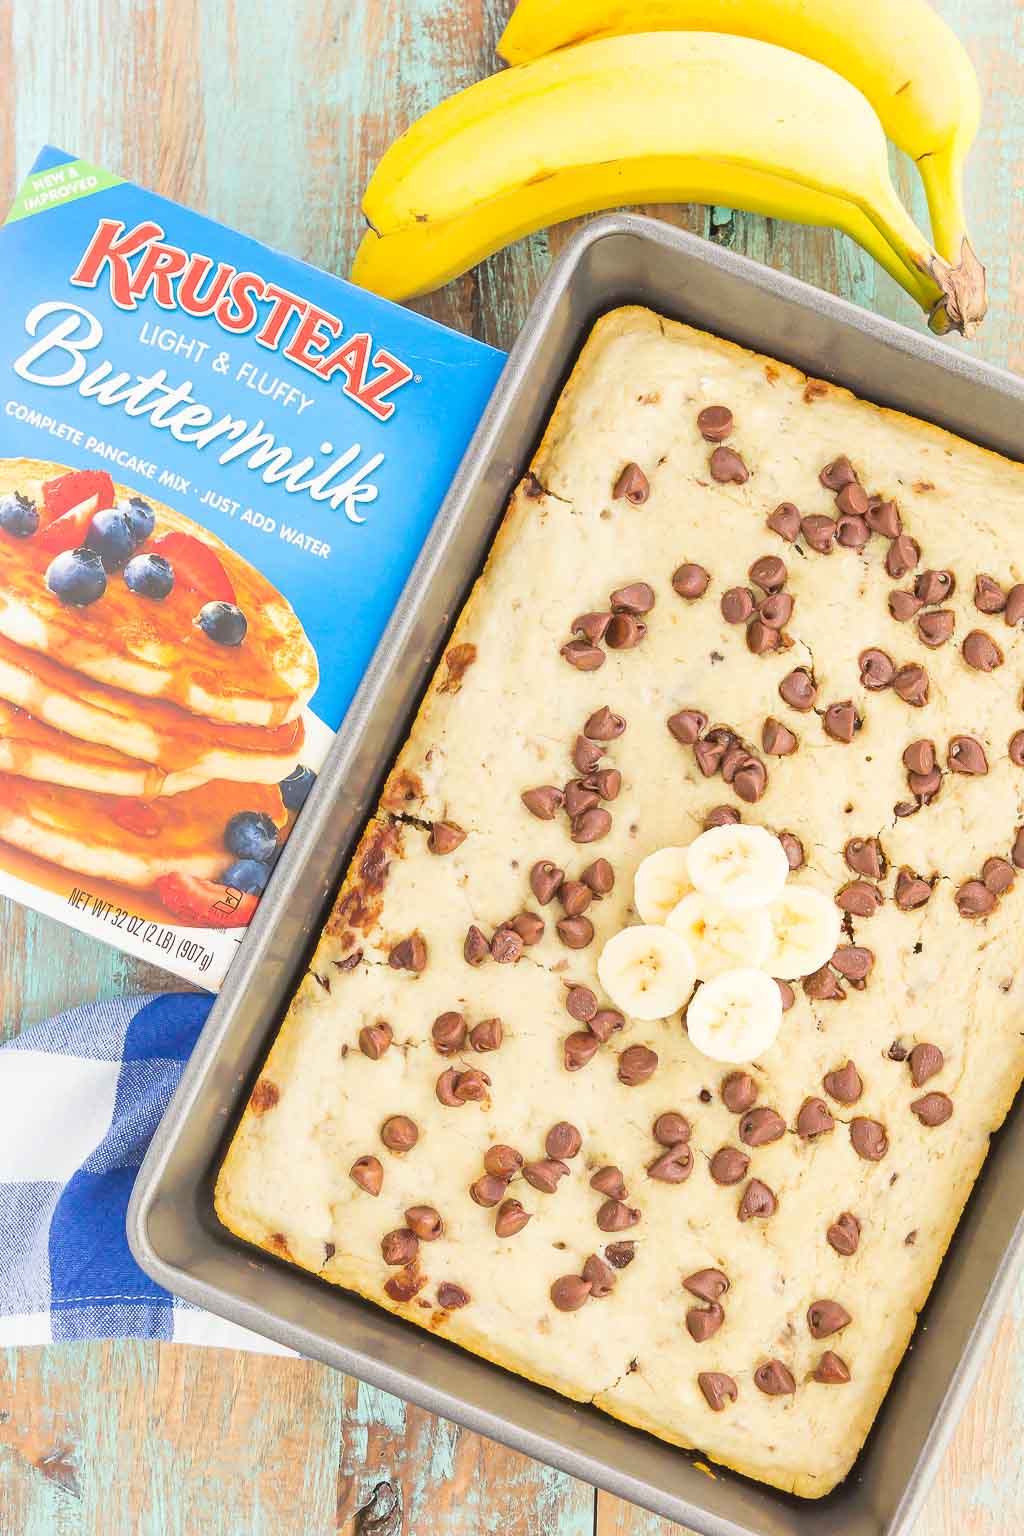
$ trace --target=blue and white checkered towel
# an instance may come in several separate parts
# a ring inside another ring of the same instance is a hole
[[[125,1232],[126,1211],[135,1176],[213,1001],[197,994],[127,999],[80,1008],[22,1033],[0,1049],[0,1344],[26,1345],[66,1340],[135,1337],[279,1352],[277,1345],[173,1297],[144,1275],[130,1255]]]

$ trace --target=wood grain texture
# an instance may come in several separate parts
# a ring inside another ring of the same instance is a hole
[[[665,1536],[677,1528],[319,1366],[297,1361],[132,1343],[55,1347],[0,1356],[0,1533],[4,1536],[368,1536]],[[330,270],[345,273],[360,235],[359,193],[382,150],[418,113],[494,68],[494,47],[512,0],[228,0],[0,0],[0,202],[7,203],[42,141],[56,142]],[[969,210],[977,248],[988,265],[992,308],[974,353],[1024,370],[1024,63],[1023,0],[942,0],[938,7],[966,42],[982,81],[986,115],[970,168]],[[914,1536],[1017,1536],[1024,1526],[1022,1282]],[[62,1007],[97,997],[177,983],[53,922],[0,902],[0,1033],[11,1033]],[[714,209],[670,208],[651,212],[919,328],[922,320],[899,289],[844,237]],[[416,307],[501,347],[512,343],[540,280],[573,231],[564,226],[520,242]],[[894,176],[922,225],[926,210],[912,167],[894,153]]]

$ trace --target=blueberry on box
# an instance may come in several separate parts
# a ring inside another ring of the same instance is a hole
[[[235,814],[228,823],[225,834],[225,846],[240,860],[255,860],[262,863],[270,862],[277,850],[277,829],[271,818],[263,813],[245,811]]]
[[[29,538],[36,532],[39,524],[39,515],[33,500],[17,492],[11,492],[0,497],[0,529],[17,538]]]
[[[46,585],[62,603],[69,606],[84,607],[98,600],[106,590],[107,578],[102,559],[93,549],[82,546],[76,549],[62,552],[50,563],[46,573]]]
[[[278,784],[285,807],[291,812],[296,812],[302,808],[316,781],[316,774],[309,768],[299,765],[283,780]]]
[[[124,581],[131,591],[154,600],[162,600],[169,595],[174,585],[174,571],[169,561],[157,554],[148,553],[134,556],[124,569]]]
[[[238,890],[245,894],[258,895],[262,894],[269,880],[271,869],[267,863],[248,858],[238,860],[227,869],[220,878],[223,885]]]
[[[247,620],[239,608],[232,603],[217,601],[208,603],[201,609],[196,622],[211,639],[221,645],[235,647],[241,644],[247,632]]]
[[[140,497],[134,496],[127,501],[119,502],[117,510],[126,516],[130,524],[135,545],[138,546],[151,536],[155,527],[155,515],[150,504]]]
[[[124,566],[133,554],[136,543],[128,515],[122,510],[112,508],[98,511],[93,518],[86,539],[86,545],[98,554],[108,572],[117,570]]]

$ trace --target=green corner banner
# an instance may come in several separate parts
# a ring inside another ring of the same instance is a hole
[[[7,217],[8,224],[36,214],[46,212],[72,201],[121,184],[123,179],[84,160],[78,159],[29,176],[22,186]]]

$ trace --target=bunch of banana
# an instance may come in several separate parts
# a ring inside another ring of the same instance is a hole
[[[986,309],[984,273],[965,234],[961,171],[980,116],[977,82],[962,46],[922,0],[520,0],[499,46],[513,66],[455,95],[421,118],[386,152],[368,186],[362,206],[370,227],[353,264],[353,281],[395,300],[429,292],[523,235],[579,214],[646,202],[706,202],[843,230],[864,247],[928,313],[933,329],[971,335]],[[900,201],[889,177],[886,131],[917,160],[929,196],[935,244],[929,243]]]

